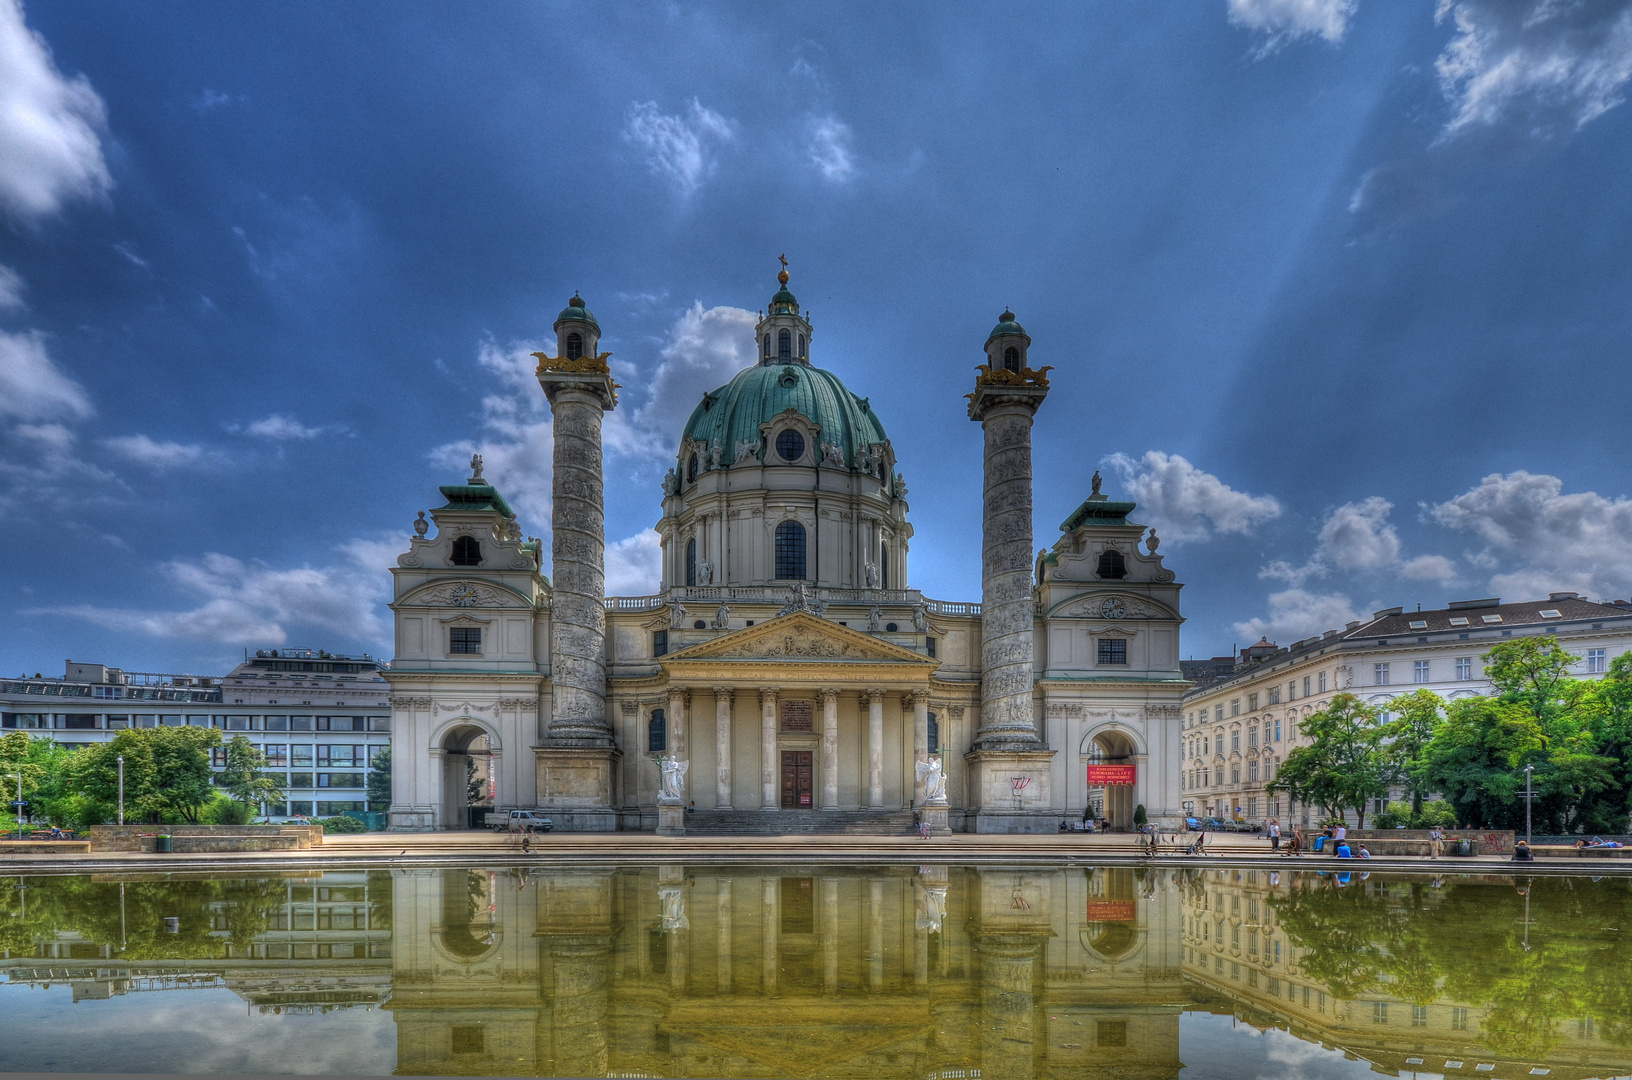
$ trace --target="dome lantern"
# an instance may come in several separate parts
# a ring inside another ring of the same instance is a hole
[[[808,318],[801,314],[797,299],[788,288],[790,276],[785,255],[778,257],[783,267],[776,276],[780,288],[772,297],[767,311],[755,326],[761,366],[790,364],[809,365],[808,348],[812,333]]]
[[[593,314],[589,311],[580,295],[576,291],[565,308],[558,315],[554,325],[558,346],[558,354],[562,359],[576,360],[585,355],[596,356],[600,329]]]
[[[1028,366],[1028,352],[1031,339],[1009,308],[1005,307],[984,346],[992,370],[1005,369],[1018,374]]]

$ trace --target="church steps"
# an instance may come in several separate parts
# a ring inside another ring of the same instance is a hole
[[[722,811],[699,810],[684,816],[687,835],[752,835],[763,836],[832,834],[855,835],[910,835],[916,827],[912,810],[884,811],[864,811],[744,810]]]

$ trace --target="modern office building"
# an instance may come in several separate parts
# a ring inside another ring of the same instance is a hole
[[[268,771],[287,787],[288,803],[266,807],[271,816],[313,815],[324,816],[366,809],[366,776],[375,755],[390,746],[388,688],[381,674],[387,665],[369,655],[349,656],[308,649],[247,650],[243,662],[222,677],[128,671],[102,664],[66,661],[64,676],[0,679],[0,731],[21,730],[75,747],[111,740],[121,729],[172,726],[214,727],[227,738],[242,733],[268,756]],[[214,766],[225,766],[225,752],[218,750]]]
[[[1552,634],[1579,659],[1575,673],[1584,678],[1602,677],[1612,659],[1632,648],[1632,603],[1593,603],[1572,592],[1556,592],[1546,600],[1503,604],[1498,597],[1457,602],[1442,610],[1406,612],[1402,606],[1376,611],[1372,618],[1279,648],[1265,640],[1243,649],[1231,675],[1199,683],[1184,696],[1183,737],[1178,766],[1184,807],[1192,814],[1259,821],[1272,817],[1308,824],[1317,811],[1266,790],[1287,754],[1309,740],[1302,738],[1301,719],[1327,706],[1335,694],[1347,691],[1383,711],[1385,722],[1392,699],[1426,688],[1449,700],[1493,692],[1481,657],[1496,644],[1515,637]]]

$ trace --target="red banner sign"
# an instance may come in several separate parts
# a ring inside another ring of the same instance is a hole
[[[1086,770],[1087,786],[1135,785],[1136,765],[1087,765]]]
[[[1131,901],[1101,901],[1089,900],[1086,904],[1086,921],[1091,922],[1112,922],[1135,921],[1137,917],[1135,903]]]

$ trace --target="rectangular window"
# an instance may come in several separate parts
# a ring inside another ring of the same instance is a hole
[[[1282,721],[1277,718],[1274,722],[1273,740],[1276,742],[1282,741]]]
[[[1257,783],[1259,779],[1259,764],[1257,760],[1251,760],[1248,764],[1248,779],[1249,783]],[[1249,799],[1249,806],[1248,817],[1256,817],[1256,799]]]
[[[289,786],[292,788],[313,788],[313,774],[308,771],[295,771],[290,774],[290,781]]]
[[[1259,708],[1259,703],[1260,695],[1255,692],[1248,695],[1248,708],[1249,712],[1256,712]]]
[[[668,650],[668,632],[665,628],[664,630],[653,631],[653,658],[661,657],[667,654]]]
[[[1238,728],[1231,731],[1231,751],[1239,751],[1240,747],[1240,738],[1241,734]]]
[[[1268,704],[1272,706],[1280,704],[1281,698],[1279,685],[1269,688],[1268,693]]]
[[[1240,769],[1238,765],[1232,765],[1230,771],[1230,780],[1232,784],[1240,784]]]
[[[1418,660],[1414,662],[1414,681],[1418,684],[1424,684],[1431,681],[1430,673],[1431,669],[1431,662],[1428,660]]]
[[[1259,728],[1255,725],[1249,728],[1248,735],[1248,747],[1257,747],[1259,743]]]
[[[1309,676],[1304,676],[1302,682],[1302,692],[1304,697],[1310,696],[1311,691],[1311,680]]]
[[[1373,1004],[1373,1011],[1372,1022],[1376,1024],[1388,1024],[1388,1002],[1376,1001]]]
[[[1224,706],[1219,704],[1214,706],[1214,713],[1215,721],[1222,721],[1224,718]]]
[[[1318,675],[1318,692],[1325,693],[1327,689],[1327,676],[1325,672],[1320,672]]]
[[[1269,816],[1277,818],[1281,815],[1281,805],[1278,798],[1270,800],[1269,807]]]
[[[367,718],[368,722],[368,730],[371,732],[390,732],[390,717],[384,716],[371,716]]]
[[[1223,785],[1223,767],[1221,766],[1215,766],[1213,783],[1216,785]]]
[[[480,655],[482,651],[481,642],[482,628],[452,627],[449,631],[449,654],[465,654]]]
[[[1460,681],[1467,681],[1473,679],[1472,668],[1472,657],[1459,657],[1455,659],[1456,679]]]
[[[1374,664],[1374,681],[1375,685],[1390,685],[1390,664],[1386,662]]]
[[[1606,657],[1606,650],[1602,648],[1587,649],[1587,669],[1589,673],[1602,673],[1607,670]]]
[[[1411,1025],[1414,1027],[1427,1027],[1428,1006],[1416,1005],[1412,1005],[1412,1010]]]
[[[1241,703],[1240,699],[1233,699],[1230,703],[1230,713],[1231,717],[1240,715],[1240,709]]]
[[[314,730],[314,718],[310,716],[295,716],[290,718],[290,730],[295,731],[310,731]]]
[[[268,767],[287,767],[288,761],[287,744],[267,744],[265,748]]]
[[[1451,1029],[1454,1031],[1464,1031],[1468,1030],[1468,1009],[1465,1007],[1452,1007],[1451,1012]]]
[[[1122,639],[1099,639],[1098,644],[1098,664],[1127,664],[1126,641]]]
[[[937,639],[931,635],[926,638],[926,655],[931,658],[937,658]]]
[[[1296,700],[1296,681],[1290,681],[1287,685],[1287,700],[1289,701]]]
[[[224,767],[227,763],[227,747],[215,747],[211,749],[211,764],[215,767]]]
[[[285,731],[289,730],[288,721],[288,716],[273,716],[269,715],[264,718],[264,723],[263,730],[272,731]]]
[[[313,747],[309,744],[293,744],[291,748],[291,763],[297,766],[303,765],[310,766],[313,762]]]
[[[352,772],[319,772],[317,776],[317,788],[354,788],[363,786],[363,774]]]

